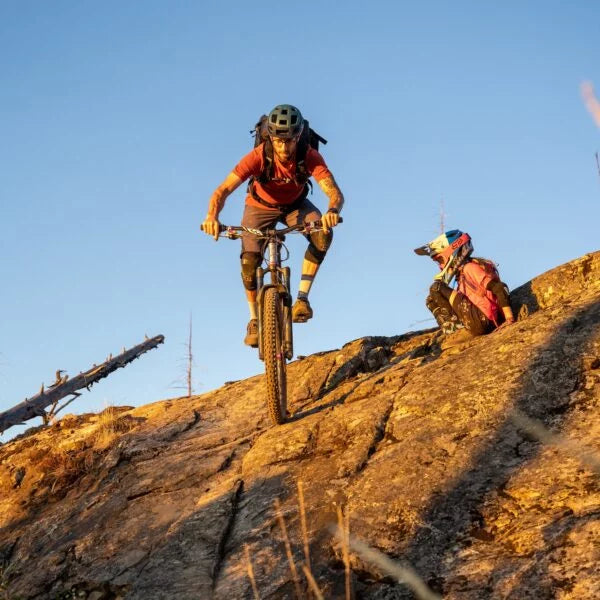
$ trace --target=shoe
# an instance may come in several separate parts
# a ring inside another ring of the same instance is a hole
[[[432,312],[440,329],[444,335],[450,335],[459,329],[463,327],[456,314],[452,313],[447,309],[443,307],[437,307]]]
[[[457,331],[457,323],[454,321],[447,321],[443,323],[442,323],[441,327],[440,327],[444,335],[450,335]]]
[[[313,316],[313,312],[308,299],[304,298],[298,298],[294,304],[292,308],[292,319],[294,323],[303,323],[309,320]]]
[[[247,329],[247,333],[244,339],[244,344],[254,348],[258,347],[258,319],[252,319],[248,322]]]

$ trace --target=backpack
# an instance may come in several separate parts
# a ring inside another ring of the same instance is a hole
[[[471,260],[479,265],[493,281],[497,281],[501,283],[505,290],[507,295],[510,297],[510,291],[507,285],[501,279],[497,267],[496,263],[490,260],[479,257],[471,257],[470,261]],[[485,290],[479,290],[480,295],[485,295]]]
[[[318,151],[319,143],[328,144],[326,140],[309,127],[309,122],[305,118],[303,129],[299,139],[296,154],[296,174],[295,179],[298,184],[308,185],[312,190],[312,185],[306,170],[305,161],[308,148],[311,147]],[[264,156],[264,165],[263,170],[256,180],[263,184],[275,180],[274,175],[274,166],[273,147],[268,133],[267,124],[268,115],[262,115],[254,128],[250,132],[254,137],[254,148],[264,143],[263,158]],[[253,182],[255,178],[251,178],[248,189],[253,191]]]
[[[501,281],[497,268],[496,264],[492,261],[488,259],[477,257],[471,257],[470,260],[477,263],[486,273],[493,280]]]

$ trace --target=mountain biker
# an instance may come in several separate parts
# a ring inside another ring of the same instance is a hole
[[[498,272],[493,262],[486,259],[472,257],[473,247],[469,234],[456,230],[450,230],[439,236],[424,246],[415,249],[415,254],[428,255],[438,264],[440,271],[435,277],[426,300],[426,306],[431,311],[444,334],[453,333],[461,323],[472,336],[485,334],[515,321],[510,304],[508,288],[500,279]],[[456,290],[451,287],[453,278],[456,278]]]
[[[272,177],[266,180],[261,176],[265,167],[265,146],[267,142],[263,142],[243,157],[211,196],[207,215],[201,226],[202,231],[218,240],[220,223],[218,217],[224,206],[226,198],[246,180],[252,177],[245,203],[245,208],[241,224],[246,227],[264,230],[282,222],[288,226],[322,219],[323,230],[306,235],[309,242],[304,258],[297,299],[292,308],[292,320],[297,323],[305,322],[314,315],[307,297],[313,281],[331,243],[333,236],[331,229],[338,224],[340,212],[344,203],[344,197],[320,153],[312,147],[308,147],[304,161],[305,176],[312,176],[329,199],[328,211],[323,215],[307,198],[308,186],[305,178],[299,180],[296,157],[299,139],[305,124],[299,109],[289,104],[277,105],[269,114],[267,122],[268,137],[273,149],[273,168]],[[261,242],[254,235],[242,233],[241,273],[250,312],[250,317],[244,343],[253,347],[258,346],[257,295],[256,269],[262,263]]]

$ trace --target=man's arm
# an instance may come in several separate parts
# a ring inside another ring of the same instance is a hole
[[[208,234],[213,236],[217,240],[218,238],[220,225],[218,217],[225,204],[226,198],[242,184],[243,180],[233,171],[228,174],[224,181],[219,185],[213,193],[210,199],[207,215],[201,226],[201,230]]]
[[[332,174],[318,181],[318,183],[323,192],[328,196],[329,202],[328,210],[322,217],[323,228],[326,234],[328,229],[337,225],[339,221],[339,214],[344,204],[344,197]]]

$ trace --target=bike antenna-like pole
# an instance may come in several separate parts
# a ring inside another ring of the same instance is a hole
[[[443,195],[440,202],[440,232],[442,235],[445,231],[445,219],[446,215],[445,210],[445,205]]]

